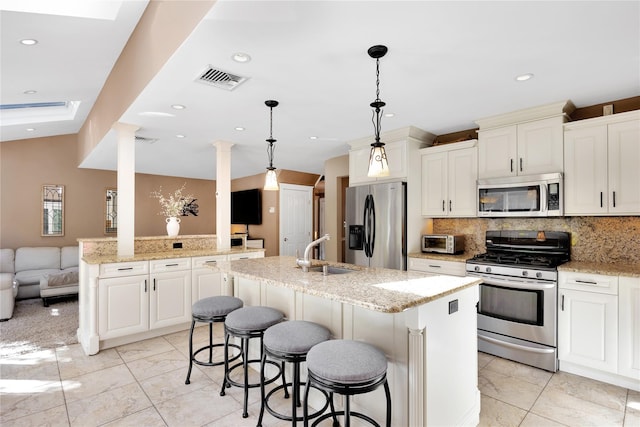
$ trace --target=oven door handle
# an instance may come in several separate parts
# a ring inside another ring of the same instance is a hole
[[[478,334],[477,338],[497,345],[514,349],[543,354],[547,354],[554,353],[556,349],[554,348],[544,349],[538,348],[534,348],[513,343],[506,342],[504,341],[489,337]]]
[[[478,277],[483,279],[483,284],[527,290],[531,290],[552,289],[556,286],[556,282],[525,280],[518,278],[511,277],[505,278],[495,276],[491,277],[481,274],[473,274],[469,273],[468,276]]]

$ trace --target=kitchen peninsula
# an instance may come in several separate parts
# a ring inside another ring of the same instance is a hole
[[[234,295],[242,299],[246,305],[265,305],[279,309],[291,320],[307,320],[322,324],[331,330],[333,338],[366,341],[383,350],[388,358],[388,378],[392,395],[392,426],[478,425],[481,397],[477,385],[476,307],[479,279],[374,268],[366,268],[348,264],[319,262],[306,273],[296,266],[294,257],[266,257],[268,258],[219,262],[211,268],[222,273],[227,280],[233,279]],[[364,396],[354,396],[354,405],[364,412],[378,418],[384,417],[384,394],[381,389]],[[323,274],[321,263],[330,266],[328,275]]]

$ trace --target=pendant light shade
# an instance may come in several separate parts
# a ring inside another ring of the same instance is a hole
[[[384,144],[380,140],[382,109],[386,104],[380,99],[379,80],[379,59],[385,55],[388,50],[386,46],[380,45],[376,45],[368,49],[368,53],[370,57],[376,59],[376,99],[370,105],[373,109],[372,121],[374,126],[374,132],[375,142],[371,144],[371,149],[369,161],[369,165],[367,177],[382,177],[389,176],[389,168]]]
[[[268,191],[275,191],[279,190],[279,187],[277,179],[276,169],[273,165],[274,144],[276,141],[272,135],[272,116],[273,108],[279,104],[278,101],[272,100],[265,101],[265,105],[270,108],[270,135],[266,142],[268,143],[267,150],[269,164],[265,177],[265,182],[263,190]]]

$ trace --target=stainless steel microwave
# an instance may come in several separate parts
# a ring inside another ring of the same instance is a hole
[[[560,216],[564,215],[563,192],[563,177],[561,173],[553,173],[531,176],[518,176],[502,178],[481,179],[477,181],[478,203],[477,217],[545,217]]]
[[[422,252],[429,253],[436,253],[455,254],[464,252],[464,235],[431,234],[426,235],[422,235],[421,242],[421,246]]]

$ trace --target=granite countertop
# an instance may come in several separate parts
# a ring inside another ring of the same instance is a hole
[[[452,254],[430,253],[416,252],[408,253],[408,257],[415,258],[427,259],[442,260],[451,261],[464,262],[469,259],[473,257],[475,254],[469,252],[465,252],[461,254]]]
[[[607,275],[614,275],[634,277],[640,277],[640,263],[605,263],[595,262],[575,261],[571,261],[558,266],[558,271],[577,272]]]
[[[435,275],[425,273],[377,268],[369,268],[348,264],[317,261],[314,266],[326,264],[353,270],[353,273],[323,275],[322,272],[304,272],[295,264],[295,257],[276,256],[263,258],[220,262],[210,268],[219,269],[232,275],[254,280],[259,280],[270,285],[289,288],[304,293],[381,312],[396,313],[427,303],[468,287],[478,284],[482,281],[476,278]]]
[[[134,254],[133,256],[121,257],[116,254],[98,255],[89,255],[82,258],[83,261],[89,264],[98,264],[124,262],[144,261],[153,260],[206,256],[222,255],[243,253],[256,252],[264,252],[264,249],[252,249],[232,248],[230,249],[200,249],[196,250],[182,249],[177,249],[173,251],[167,251],[151,253],[144,253]]]

